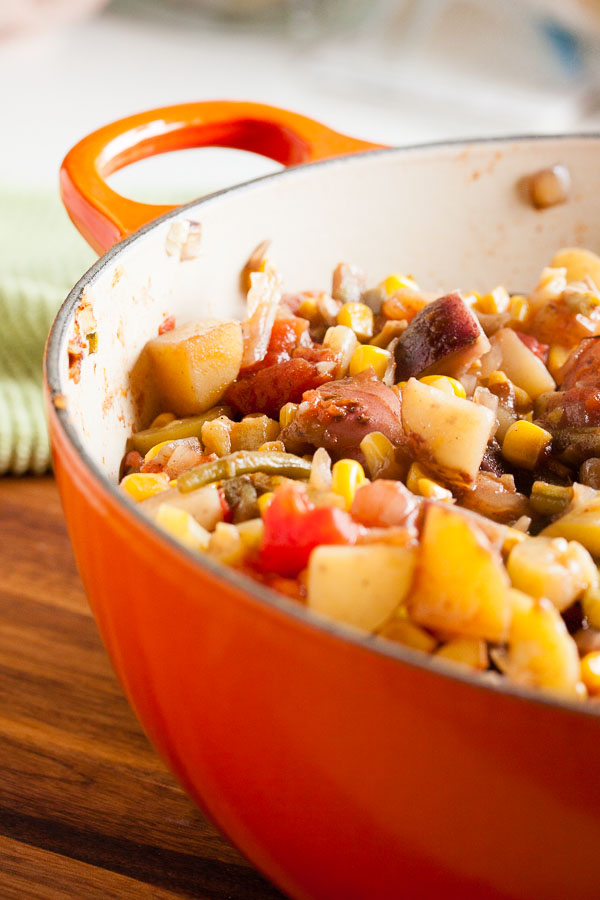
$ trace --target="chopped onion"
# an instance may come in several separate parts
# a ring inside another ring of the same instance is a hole
[[[264,272],[253,272],[250,276],[251,286],[247,297],[248,317],[242,324],[244,343],[244,351],[242,361],[242,367],[248,366],[263,359],[267,351],[274,322],[282,295],[280,277],[274,268],[268,265]]]

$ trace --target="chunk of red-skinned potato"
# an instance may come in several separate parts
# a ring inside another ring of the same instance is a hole
[[[452,483],[467,485],[473,482],[479,470],[487,445],[492,426],[495,420],[492,412],[486,407],[441,391],[434,387],[411,378],[402,391],[402,422],[409,441],[410,449],[414,456]]]
[[[400,337],[395,349],[396,375],[397,381],[424,374],[438,374],[457,375],[489,350],[490,344],[477,318],[463,298],[457,293],[451,293],[428,304],[415,316]]]
[[[451,507],[441,504],[427,503],[425,511],[413,585],[406,602],[411,618],[416,622],[435,631],[498,642],[505,640],[510,626],[511,608],[506,596],[510,583],[499,554],[479,529]]]
[[[205,319],[181,326],[150,340],[146,345],[145,352],[149,358],[154,380],[162,401],[162,406],[180,416],[199,414],[218,403],[226,390],[238,375],[243,354],[242,331],[239,322]]]

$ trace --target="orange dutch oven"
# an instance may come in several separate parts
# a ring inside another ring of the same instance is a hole
[[[396,269],[411,271],[428,287],[484,287],[501,282],[514,291],[527,287],[559,246],[581,244],[600,250],[600,139],[595,136],[518,138],[389,149],[345,137],[297,114],[249,103],[209,102],[161,109],[124,119],[87,137],[66,156],[61,173],[61,193],[72,220],[96,250],[106,252],[71,292],[56,318],[47,346],[45,374],[55,470],[78,567],[108,653],[144,729],[187,791],[252,862],[291,897],[318,900],[389,898],[518,898],[522,900],[591,900],[600,896],[600,718],[596,707],[562,702],[449,669],[416,652],[320,619],[305,608],[212,561],[186,552],[137,512],[117,489],[118,466],[130,430],[147,424],[154,411],[136,364],[142,347],[168,314],[182,321],[204,315],[244,315],[238,274],[254,247],[267,237],[289,290],[326,285],[338,260],[360,263],[374,280]],[[207,144],[254,150],[290,167],[283,171],[176,208],[141,205],[114,193],[103,179],[117,168],[154,153]],[[568,166],[573,180],[570,202],[539,212],[524,203],[516,186],[521,176],[557,162]],[[97,335],[86,351],[79,338],[91,330]]]

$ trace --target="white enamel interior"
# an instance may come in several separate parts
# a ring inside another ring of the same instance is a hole
[[[177,213],[177,217],[202,223],[202,251],[198,259],[182,261],[166,252],[165,243],[174,218],[162,220],[116,251],[84,286],[81,299],[90,304],[97,323],[98,351],[83,360],[79,384],[68,378],[67,344],[73,333],[73,315],[59,340],[60,390],[66,397],[69,414],[86,449],[112,479],[116,476],[127,436],[134,427],[143,427],[157,410],[150,388],[146,392],[141,406],[134,398],[129,375],[146,341],[155,335],[165,315],[175,315],[178,323],[207,315],[243,317],[244,305],[239,289],[239,272],[252,250],[262,239],[272,239],[270,254],[282,271],[286,290],[329,287],[333,267],[340,261],[352,261],[364,268],[373,284],[394,270],[413,274],[423,288],[445,291],[455,288],[485,290],[503,283],[510,291],[528,291],[560,245],[581,245],[600,251],[600,166],[596,163],[600,139],[591,137],[508,140],[378,152],[297,168],[204,200]],[[523,200],[516,184],[521,177],[558,162],[568,166],[573,179],[568,203],[538,212]]]

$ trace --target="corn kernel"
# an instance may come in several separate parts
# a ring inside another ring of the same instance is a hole
[[[170,412],[165,412],[158,415],[152,422],[150,428],[161,428],[165,426],[176,419],[175,414]]]
[[[529,300],[523,295],[513,295],[510,299],[508,310],[513,321],[520,323],[525,322],[529,316],[530,308]]]
[[[373,336],[374,324],[374,318],[372,310],[365,304],[358,302],[349,302],[344,305],[339,312],[337,318],[337,323],[350,328],[359,340],[368,340]]]
[[[511,425],[506,432],[502,446],[502,453],[506,460],[514,465],[531,470],[535,469],[544,450],[552,442],[552,435],[544,429],[528,421],[518,420]]]
[[[266,510],[272,501],[274,496],[274,492],[265,492],[257,498],[257,506],[262,517]]]
[[[507,386],[511,384],[508,378],[504,372],[500,370],[494,370],[488,377],[488,388],[494,386],[507,384]]]
[[[185,510],[167,503],[160,503],[155,518],[156,523],[177,540],[190,549],[198,551],[208,549],[210,533],[202,526]]]
[[[135,473],[125,476],[121,481],[120,486],[131,498],[137,502],[141,502],[151,497],[168,489],[169,485],[169,479],[166,473]]]
[[[375,373],[379,379],[383,379],[391,361],[391,355],[389,351],[371,345],[359,344],[356,348],[350,360],[349,371],[350,375],[356,375],[370,367],[374,369]]]
[[[285,452],[286,450],[285,446],[283,442],[278,440],[272,440],[264,443],[258,448],[259,451],[270,452]]]
[[[423,383],[437,388],[448,394],[452,394],[466,400],[466,393],[464,388],[460,381],[449,376],[433,375],[425,376],[419,379]]]
[[[364,437],[360,444],[360,449],[365,458],[371,478],[375,478],[378,474],[394,465],[395,461],[395,448],[388,438],[380,432],[372,432]]]
[[[336,378],[342,378],[347,374],[352,356],[357,346],[357,339],[355,334],[352,329],[344,325],[338,325],[329,327],[322,342],[324,346],[342,355],[336,369]]]
[[[298,409],[299,404],[288,402],[280,410],[279,421],[282,429],[291,423],[295,417]]]
[[[475,308],[480,312],[486,314],[497,314],[506,312],[509,307],[510,302],[510,298],[508,293],[504,287],[499,286],[489,293],[479,297],[475,304]]]
[[[335,463],[332,469],[332,491],[345,499],[347,509],[350,509],[357,489],[362,484],[367,480],[363,468],[357,461],[349,459],[342,459]]]
[[[388,296],[400,290],[409,290],[418,291],[419,287],[416,281],[411,277],[396,273],[390,275],[382,282],[382,286]]]
[[[429,632],[405,618],[399,618],[395,617],[387,623],[379,633],[380,636],[387,639],[426,653],[430,653],[434,651],[437,645],[437,641]]]
[[[153,459],[154,459],[162,447],[166,446],[170,441],[163,441],[153,446],[145,455],[144,459],[144,463],[149,463]]]
[[[585,655],[581,661],[581,678],[589,693],[593,695],[600,693],[600,651],[595,651]]]
[[[303,318],[307,319],[311,322],[314,322],[317,318],[319,314],[317,302],[317,299],[313,297],[308,297],[303,300],[300,305],[297,312],[297,316]]]
[[[569,348],[556,344],[552,344],[549,349],[547,367],[551,375],[556,379],[557,374],[564,364],[570,354]]]
[[[511,553],[510,552],[516,544],[520,543],[526,540],[527,536],[524,532],[512,527],[507,527],[505,532],[502,550],[505,554]]]
[[[222,562],[228,565],[235,565],[241,563],[245,555],[245,547],[239,532],[235,525],[223,522],[219,522],[210,537],[208,549],[211,555],[215,556]]]
[[[261,518],[257,517],[241,522],[236,525],[237,529],[245,549],[250,552],[257,551],[261,544],[264,528],[263,523]]]
[[[406,480],[406,485],[411,492],[419,496],[437,500],[451,501],[453,498],[451,491],[445,488],[429,476],[419,463],[413,462],[410,467]]]
[[[475,638],[458,637],[450,640],[443,645],[440,649],[436,651],[435,656],[479,670],[484,670],[488,668],[489,660],[486,642]]]

